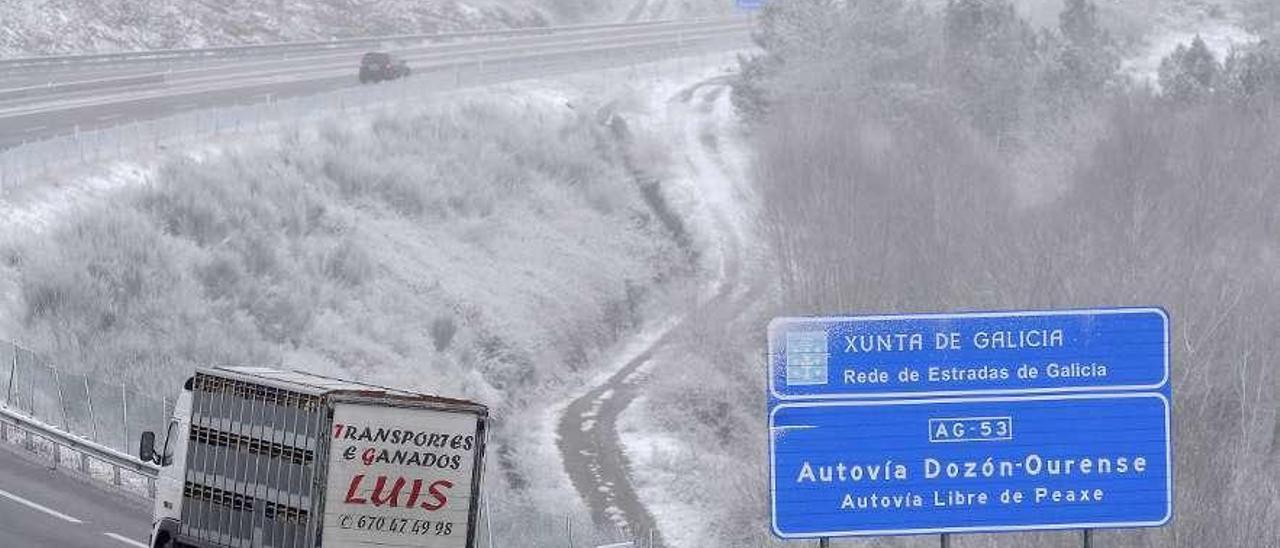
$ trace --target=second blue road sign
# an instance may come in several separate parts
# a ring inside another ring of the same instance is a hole
[[[771,383],[769,399],[771,493],[774,533],[784,538],[794,538],[1047,529],[1158,526],[1171,520],[1173,493],[1167,314],[1157,309],[1111,309],[1103,310],[793,319],[777,320],[770,327]]]

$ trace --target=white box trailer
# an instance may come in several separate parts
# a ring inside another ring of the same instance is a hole
[[[160,464],[152,547],[244,548],[354,548],[359,547],[474,548],[488,408],[470,401],[437,397],[303,373],[261,368],[200,369],[185,385],[161,449],[155,449],[156,435],[144,432],[139,457]]]

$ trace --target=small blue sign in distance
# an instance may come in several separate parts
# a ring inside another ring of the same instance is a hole
[[[788,539],[854,536],[1156,526],[1165,524],[1172,518],[1173,480],[1168,387],[1161,393],[1136,394],[1102,393],[901,400],[775,402],[770,411],[772,520],[775,534]]]
[[[1169,320],[1163,310],[1152,308],[908,315],[835,318],[779,318],[769,326],[770,388],[772,397],[781,400],[842,399],[878,397],[914,397],[1138,390],[1156,390],[1169,380]]]
[[[736,0],[736,4],[739,9],[756,11],[763,8],[765,0]]]

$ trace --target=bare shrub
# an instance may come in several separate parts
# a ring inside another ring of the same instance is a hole
[[[359,286],[374,276],[374,266],[373,259],[365,249],[351,238],[345,238],[334,247],[324,261],[324,272],[329,278],[349,287]]]
[[[433,320],[431,326],[431,334],[434,347],[437,352],[442,352],[448,349],[451,344],[457,332],[457,326],[454,320],[451,316],[440,316]]]

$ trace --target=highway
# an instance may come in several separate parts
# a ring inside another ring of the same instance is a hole
[[[150,508],[49,468],[32,457],[15,453],[16,446],[6,445],[0,448],[0,546],[8,548],[39,548],[84,547],[123,548],[144,546],[149,534]]]
[[[79,131],[170,116],[187,111],[264,102],[355,87],[360,50],[324,48],[316,51],[226,59],[152,61],[148,60],[86,65],[83,75],[61,64],[0,69],[0,149]],[[415,73],[405,85],[437,88],[441,83],[479,85],[593,68],[603,68],[703,52],[743,47],[748,44],[748,26],[742,18],[613,26],[605,29],[574,29],[547,34],[407,46],[389,49],[409,62]]]
[[[22,64],[0,59],[0,151],[26,143],[101,127],[159,119],[188,112],[277,101],[283,98],[317,95],[360,87],[356,77],[361,52],[377,48],[405,57],[415,72],[411,78],[382,86],[395,86],[407,98],[420,91],[484,85],[584,71],[619,67],[686,56],[742,49],[751,43],[746,19],[728,19],[658,22],[553,29],[529,35],[511,35],[446,42],[397,43],[396,48],[320,46],[310,50],[225,56],[95,60]],[[151,519],[148,507],[110,492],[107,487],[54,470],[7,445],[0,448],[0,547],[83,548],[145,546]],[[633,523],[653,523],[633,497],[626,506],[638,517]],[[605,508],[595,508],[596,516],[603,516]]]

